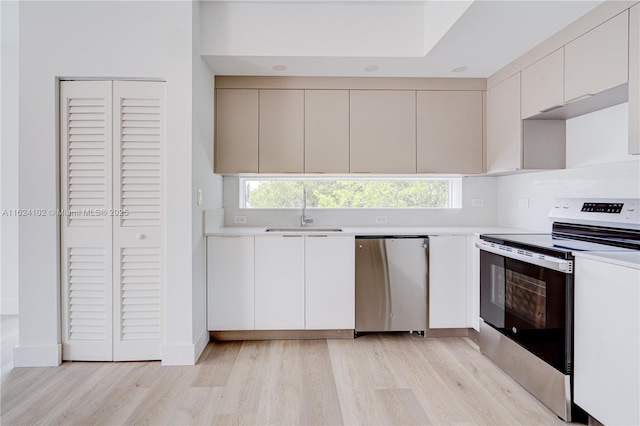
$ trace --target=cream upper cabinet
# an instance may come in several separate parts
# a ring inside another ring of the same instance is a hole
[[[564,104],[564,47],[552,53],[521,71],[522,84],[522,111],[521,118],[525,119],[554,109],[560,107]]]
[[[351,90],[350,95],[350,173],[416,173],[416,91],[370,90]]]
[[[565,92],[564,99],[565,103],[601,92],[628,82],[629,12],[625,11],[600,25],[565,46]]]
[[[481,91],[417,91],[417,173],[483,173],[483,97]]]
[[[304,129],[305,134],[304,143],[305,173],[349,173],[349,90],[305,90]]]
[[[304,173],[304,90],[260,90],[259,108],[259,173]]]
[[[520,72],[503,81],[487,90],[487,171],[491,173],[518,169],[522,168],[522,124],[520,108],[521,104],[521,94],[520,87],[521,81]]]
[[[637,4],[630,9],[629,44],[629,145],[629,154],[640,154],[640,4]]]
[[[215,173],[238,173],[245,172],[258,173],[258,105],[259,91],[255,89],[216,89],[216,128],[215,151]]]

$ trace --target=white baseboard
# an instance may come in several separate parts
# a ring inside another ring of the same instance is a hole
[[[62,347],[61,343],[56,345],[48,346],[16,346],[13,350],[13,363],[14,367],[49,367],[61,365],[62,360]]]
[[[19,304],[17,298],[11,299],[4,298],[0,300],[0,314],[5,315],[17,315],[19,312]]]
[[[177,365],[195,365],[200,356],[203,352],[209,340],[209,334],[205,329],[199,336],[194,344],[186,345],[164,345],[162,348],[162,365],[166,366]]]

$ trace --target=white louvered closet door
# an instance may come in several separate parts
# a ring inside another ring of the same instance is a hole
[[[162,218],[161,211],[162,191],[161,174],[164,139],[164,83],[154,82],[117,82],[113,82],[113,133],[114,137],[113,152],[113,209],[127,211],[127,215],[114,217],[113,230],[113,250],[114,300],[113,307],[114,329],[114,359],[121,360],[161,359],[161,301],[162,281],[161,264]]]
[[[112,220],[110,216],[94,215],[97,211],[109,210],[112,205],[112,170],[111,166],[112,122],[112,82],[60,82],[61,144],[60,158],[61,166],[61,228],[62,328],[63,360],[109,361],[113,359],[112,298]]]
[[[162,199],[161,167],[162,149],[164,145],[164,82],[87,82],[61,82],[61,196],[63,210],[79,213],[61,217],[63,332],[63,360],[101,361],[152,360],[161,359],[162,227],[161,203]]]

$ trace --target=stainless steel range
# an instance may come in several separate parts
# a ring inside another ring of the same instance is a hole
[[[481,235],[477,245],[480,250],[480,316],[482,320],[480,330],[480,350],[488,357],[564,420],[572,421],[585,414],[572,402],[574,257],[572,253],[578,251],[615,251],[640,250],[640,199],[557,199],[548,215],[553,222],[552,234]]]

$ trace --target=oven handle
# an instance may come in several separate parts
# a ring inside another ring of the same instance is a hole
[[[510,258],[539,266],[566,274],[573,274],[573,261],[558,258],[529,251],[497,244],[483,240],[476,241],[476,247],[482,250]]]

